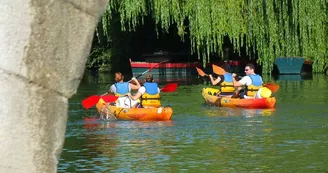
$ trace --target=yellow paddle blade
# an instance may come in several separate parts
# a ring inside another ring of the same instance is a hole
[[[214,73],[218,75],[224,75],[226,72],[224,69],[214,64],[212,64],[212,68]]]
[[[199,75],[203,77],[208,74],[206,74],[206,73],[197,67],[196,68],[196,69]]]

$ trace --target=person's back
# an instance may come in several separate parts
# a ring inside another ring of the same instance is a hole
[[[142,87],[139,88],[137,93],[134,95],[129,94],[129,96],[131,99],[136,100],[140,99],[141,101],[141,107],[160,107],[161,103],[160,102],[160,88],[159,90],[158,85],[155,81],[154,83],[153,77],[150,73],[146,76],[146,80]],[[139,107],[139,105],[137,104],[133,106],[135,107]]]
[[[143,85],[143,86],[145,89],[145,91],[139,91],[142,93],[141,100],[141,105],[144,107],[160,107],[161,103],[160,102],[160,91],[156,82],[154,82],[153,77],[151,74],[148,74],[146,78],[146,82]],[[142,87],[139,89],[142,90]]]
[[[118,82],[114,84],[116,89],[115,94],[117,96],[122,96],[127,95],[128,92],[129,94],[130,90],[131,90],[128,82]]]
[[[112,85],[111,86],[109,90],[109,93],[115,94],[116,96],[120,96],[127,95],[130,91],[131,90],[130,86],[128,82],[124,82],[123,80],[124,78],[123,74],[119,73],[121,72],[116,72],[115,75],[115,83]]]
[[[230,96],[234,94],[232,93],[236,90],[235,89],[233,85],[232,75],[231,73],[227,73],[222,76],[223,80],[220,84],[220,95],[218,96]]]
[[[235,93],[235,97],[246,98],[254,98],[255,93],[261,88],[263,87],[262,84],[263,84],[262,77],[254,72],[255,68],[253,64],[246,64],[245,68],[245,72],[246,76],[244,76],[241,80],[237,81],[233,78],[233,84],[235,87],[239,87],[236,94]],[[242,89],[241,86],[246,86],[245,91],[240,93],[240,96],[239,93]],[[233,77],[236,77],[236,75],[234,72]]]
[[[115,94],[115,96],[119,96],[119,97],[116,102],[116,106],[119,107],[125,107],[123,108],[133,107],[130,105],[134,105],[135,103],[133,100],[132,102],[128,96],[127,98],[128,94],[132,91],[130,90],[133,89],[135,90],[140,88],[140,85],[138,81],[133,77],[131,80],[135,82],[137,84],[132,84],[128,82],[124,82],[124,76],[120,72],[116,72],[115,75],[115,83],[112,85],[111,86],[108,92],[109,93]]]
[[[229,73],[230,69],[230,65],[226,63],[222,65],[222,67],[227,73],[224,74],[217,77],[218,78],[214,80],[212,76],[213,75],[209,75],[212,85],[216,85],[219,84],[220,88],[220,92],[218,96],[232,96],[235,89],[233,85],[232,75],[233,74]]]
[[[256,74],[249,74],[248,76],[250,77],[252,82],[251,83],[251,84],[247,86],[246,91],[247,91],[246,95],[250,97],[253,97],[258,90],[263,87],[262,84],[263,84],[262,77],[260,75]]]

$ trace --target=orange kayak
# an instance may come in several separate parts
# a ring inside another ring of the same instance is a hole
[[[219,97],[215,95],[220,92],[219,91],[218,89],[210,88],[203,88],[202,91],[202,95],[206,103],[212,105],[224,107],[241,108],[248,108],[261,109],[274,108],[276,101],[275,97],[254,99],[245,99],[226,97]]]
[[[110,105],[105,103],[104,100],[100,99],[97,104],[96,106],[99,113],[104,116],[108,116],[113,117],[113,115],[116,119],[123,120],[129,120],[150,121],[157,121],[170,120],[172,116],[173,111],[171,107],[167,107],[149,108],[122,108],[114,106],[110,106]]]

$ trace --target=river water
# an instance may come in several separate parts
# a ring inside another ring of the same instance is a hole
[[[91,95],[105,93],[113,79],[109,74],[100,75],[96,78],[86,74],[79,88],[78,93],[69,101],[69,114],[65,142],[58,167],[58,172],[210,172],[328,172],[328,80],[326,76],[319,74],[314,74],[310,76],[291,76],[263,77],[266,82],[270,81],[280,85],[280,89],[275,95],[277,99],[276,109],[269,110],[218,108],[205,105],[201,95],[201,88],[206,87],[212,87],[205,81],[192,77],[186,81],[180,81],[178,89],[175,93],[162,93],[162,104],[172,106],[174,112],[171,121],[148,122],[128,121],[111,121],[99,120],[96,109],[84,110],[81,105],[81,100]],[[166,85],[165,81],[160,81],[161,86]]]

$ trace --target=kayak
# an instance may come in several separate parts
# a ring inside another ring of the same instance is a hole
[[[216,96],[219,91],[218,89],[210,88],[203,88],[202,91],[202,95],[204,99],[206,104],[224,107],[241,108],[246,108],[261,109],[274,108],[276,101],[275,97],[265,98],[256,98],[258,99],[253,98],[249,99],[231,98],[231,96],[225,96],[220,97]]]
[[[96,106],[99,113],[103,116],[112,118],[113,116],[115,119],[122,120],[129,120],[150,121],[159,121],[170,120],[172,116],[173,111],[171,107],[167,107],[149,108],[127,108],[117,107],[113,105],[106,103],[103,99],[99,99],[99,100]]]

